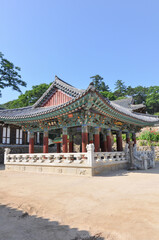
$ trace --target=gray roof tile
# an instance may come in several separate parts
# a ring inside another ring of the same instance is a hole
[[[85,90],[79,90],[66,83],[63,81],[56,78],[56,80],[55,78],[56,84],[60,84],[60,86],[63,85],[61,86],[70,90],[68,91],[72,91],[77,94],[76,95],[73,99],[68,102],[65,103],[57,106],[43,107],[35,107],[35,105],[27,107],[14,109],[10,109],[0,110],[0,119],[11,119],[9,120],[15,119],[22,118],[24,119],[30,117],[39,116],[44,114],[53,112],[64,107],[77,100],[88,92],[91,91],[97,93],[99,96],[101,98],[112,108],[117,111],[126,115],[146,122],[153,123],[159,122],[159,118],[156,116],[132,112],[132,109],[129,107],[125,107],[130,105],[128,104],[131,103],[131,99],[130,99],[123,101],[125,106],[124,108],[121,104],[116,103],[118,102],[116,101],[110,101],[102,96],[95,88],[91,83],[88,88],[84,91]],[[50,85],[53,86],[53,85],[54,84]]]
[[[40,98],[33,106],[36,107],[40,106],[44,99],[45,99],[45,102],[47,98],[48,100],[55,89],[56,88],[57,88],[63,91],[67,94],[73,98],[77,97],[78,96],[83,92],[85,91],[83,90],[81,90],[76,88],[62,80],[56,76],[55,75],[55,79],[54,81],[48,89]]]

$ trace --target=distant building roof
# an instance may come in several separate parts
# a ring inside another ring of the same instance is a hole
[[[118,100],[116,100],[112,101],[112,102],[117,104],[121,106],[126,108],[130,108],[131,103],[132,105],[133,99],[132,97],[127,97],[129,98],[125,98]]]
[[[129,109],[133,111],[135,111],[141,109],[146,109],[146,106],[143,104],[134,104],[134,100],[133,97],[127,97],[129,98],[119,99],[121,100],[116,100],[112,101],[112,102],[121,106]]]

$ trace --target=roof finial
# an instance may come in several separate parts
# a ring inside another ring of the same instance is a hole
[[[92,82],[88,85],[90,86],[94,86],[94,83]]]
[[[96,89],[93,82],[91,82],[88,87],[87,89],[90,90],[90,89],[94,91],[96,90]]]

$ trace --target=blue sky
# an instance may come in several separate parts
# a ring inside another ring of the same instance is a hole
[[[34,0],[0,0],[0,50],[5,56],[9,60],[21,68],[22,79],[27,82],[27,88],[22,88],[23,91],[31,89],[32,85],[36,85],[42,83],[49,83],[53,81],[55,75],[59,76],[63,80],[79,88],[86,89],[90,82],[90,77],[97,74],[101,75],[106,83],[113,90],[115,82],[119,79],[123,80],[128,87],[128,85],[135,86],[140,85],[144,86],[159,85],[159,16],[158,12],[159,6],[159,1],[155,0],[134,0],[132,1],[124,0]],[[2,96],[0,103],[15,99],[20,94],[8,88],[2,91]]]

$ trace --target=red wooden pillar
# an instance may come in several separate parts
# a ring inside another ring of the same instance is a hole
[[[83,125],[82,128],[82,152],[87,152],[86,145],[87,147],[88,141],[88,127],[85,125]]]
[[[126,143],[129,144],[130,142],[130,133],[128,131],[126,134]]]
[[[107,129],[107,150],[108,152],[112,152],[112,144],[111,133],[111,129]]]
[[[63,153],[67,153],[67,127],[66,127],[64,128],[63,129],[62,141],[63,145],[62,147],[63,149]]]
[[[117,131],[116,135],[117,145],[117,151],[123,151],[122,142],[122,131]]]
[[[136,133],[132,133],[132,140],[134,143],[135,146],[136,144]]]
[[[93,133],[91,132],[89,132],[89,144],[92,144],[93,142]]]
[[[57,153],[60,153],[60,143],[57,143]]]
[[[73,151],[73,138],[72,134],[69,134],[69,152],[72,153]]]
[[[34,153],[34,132],[29,132],[29,153]]]
[[[94,142],[95,148],[95,152],[99,152],[100,150],[100,137],[99,132],[100,132],[98,127],[95,128]]]
[[[103,134],[103,150],[101,151],[106,152],[107,152],[107,140],[105,132]]]
[[[43,153],[48,153],[48,130],[44,130],[43,137]]]

